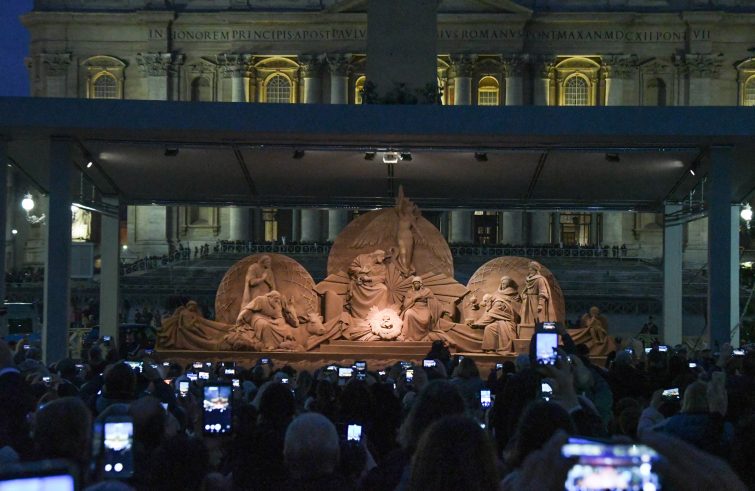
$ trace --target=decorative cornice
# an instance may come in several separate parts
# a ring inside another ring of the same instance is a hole
[[[58,76],[65,75],[72,60],[72,53],[43,53],[39,55],[41,63],[45,66],[47,76]]]
[[[505,77],[517,77],[522,76],[524,70],[530,62],[530,56],[527,54],[504,54],[502,57],[502,62]]]
[[[346,76],[350,67],[350,63],[353,55],[349,54],[333,53],[335,54],[327,54],[326,59],[331,75],[342,76]]]
[[[715,78],[719,75],[723,62],[723,53],[712,54],[686,53],[684,56],[684,61],[690,77],[699,78]]]
[[[220,67],[225,78],[233,78],[245,76],[248,66],[252,61],[254,55],[248,54],[226,53],[215,56],[215,61]]]
[[[298,58],[300,64],[301,74],[303,78],[315,78],[319,76],[323,63],[323,55],[314,55],[310,54],[308,55],[300,55]]]
[[[472,77],[477,59],[476,55],[451,55],[451,63],[452,75],[454,78],[459,77]]]
[[[173,62],[174,56],[170,53],[137,53],[137,63],[140,70],[148,76],[166,76]]]
[[[601,56],[603,74],[606,79],[610,79],[614,78],[625,79],[629,78],[637,71],[638,65],[638,59],[636,55],[632,54],[628,55],[613,55]]]

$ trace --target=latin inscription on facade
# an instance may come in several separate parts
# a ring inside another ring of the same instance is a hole
[[[711,31],[703,29],[682,30],[609,28],[605,29],[520,29],[493,27],[458,28],[454,27],[439,27],[438,32],[438,41],[516,41],[524,39],[531,41],[565,41],[649,43],[696,41],[711,41]],[[172,40],[205,42],[212,41],[226,42],[233,41],[257,41],[276,42],[299,41],[355,41],[366,40],[367,28],[332,28],[326,29],[175,29],[168,34],[165,29],[150,29],[147,36],[151,40],[166,39],[169,35]]]

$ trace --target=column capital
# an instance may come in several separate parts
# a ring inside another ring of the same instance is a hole
[[[451,66],[453,78],[464,77],[471,77],[473,73],[477,59],[476,55],[459,54],[451,56]]]
[[[174,55],[171,53],[159,53],[137,53],[137,62],[140,70],[148,76],[153,77],[166,76],[174,60]]]
[[[551,79],[555,78],[555,57],[551,55],[537,55],[532,60],[532,65],[535,76],[542,79]]]
[[[615,55],[602,56],[602,68],[604,78],[608,79],[617,78],[624,79],[631,78],[631,75],[637,70],[638,64],[638,57],[633,54],[628,55],[620,54]]]
[[[303,54],[298,56],[302,78],[313,78],[318,77],[323,63],[324,55],[310,54]]]
[[[512,77],[517,77],[522,76],[524,69],[531,61],[529,54],[502,54],[502,64],[504,72],[504,76],[507,78]]]
[[[723,62],[723,53],[712,54],[686,53],[683,56],[683,63],[687,73],[694,78],[715,78],[719,75]]]
[[[220,66],[224,77],[229,78],[241,77],[246,73],[247,67],[252,61],[253,55],[249,54],[229,53],[224,53],[216,56],[215,59],[216,64]]]
[[[59,76],[65,74],[72,60],[72,54],[69,52],[62,52],[58,53],[43,53],[39,55],[41,63],[46,67],[47,76]]]
[[[331,75],[342,76],[347,76],[350,65],[353,56],[349,53],[333,53],[331,54],[327,54],[325,58],[330,70]]]

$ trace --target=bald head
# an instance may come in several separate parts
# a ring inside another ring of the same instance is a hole
[[[340,450],[339,439],[335,426],[325,417],[318,413],[305,413],[293,420],[286,431],[284,446],[284,456],[290,472],[297,478],[312,478],[333,473],[338,465]]]

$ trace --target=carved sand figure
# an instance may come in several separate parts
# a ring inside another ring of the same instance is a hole
[[[468,322],[473,327],[484,329],[482,347],[482,351],[495,351],[509,353],[514,351],[513,342],[516,337],[516,329],[519,319],[516,302],[518,295],[518,285],[508,276],[502,276],[499,287],[494,294],[486,294],[483,298],[483,303],[487,300],[487,310],[476,320]]]
[[[523,326],[533,326],[540,322],[556,321],[556,314],[553,307],[551,290],[547,280],[540,272],[541,265],[534,261],[530,261],[528,268],[528,274],[525,280],[525,285],[520,297],[522,303],[520,316],[521,318],[520,324]]]
[[[590,308],[589,312],[583,315],[580,320],[580,327],[575,329],[570,329],[568,332],[575,344],[585,344],[588,348],[591,355],[596,356],[605,355],[612,351],[616,350],[616,344],[613,338],[608,336],[608,321],[606,317],[602,315],[597,305]]]
[[[429,332],[434,326],[440,315],[440,306],[433,293],[430,289],[424,286],[422,278],[418,276],[412,278],[412,286],[406,293],[402,304],[401,315],[403,323],[402,335],[403,340],[412,341],[419,341],[425,338]]]
[[[367,254],[360,254],[351,263],[348,273],[351,280],[346,307],[355,318],[366,319],[372,307],[380,309],[386,308],[392,303],[389,290],[385,283],[387,268],[385,263],[386,253],[379,249]]]
[[[242,297],[241,306],[246,305],[255,298],[271,291],[276,290],[276,286],[273,272],[271,266],[272,263],[270,255],[262,255],[257,262],[251,264],[247,270],[244,282],[244,292]]]
[[[191,300],[187,302],[185,306],[178,307],[173,314],[162,319],[162,326],[157,335],[157,348],[164,349],[207,350],[216,350],[224,337],[234,326],[225,323],[214,321],[204,318],[196,301]]]

